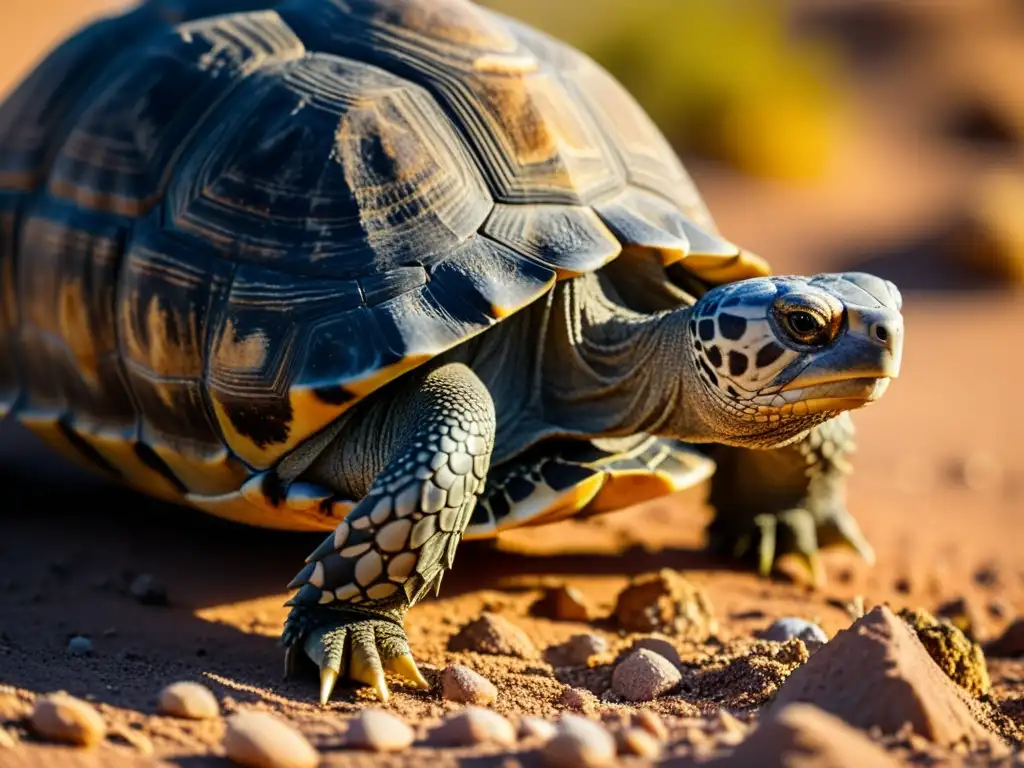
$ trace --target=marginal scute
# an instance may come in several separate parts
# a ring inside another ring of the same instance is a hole
[[[658,195],[635,188],[630,188],[612,198],[596,203],[593,208],[620,241],[624,249],[642,249],[656,253],[662,263],[668,265],[685,258],[691,249],[684,225],[686,219],[677,207]]]
[[[560,205],[540,205],[518,206],[500,204],[495,206],[482,231],[495,240],[557,271],[560,277],[565,278],[596,270],[616,257],[621,251],[620,243],[593,211],[588,207]]]

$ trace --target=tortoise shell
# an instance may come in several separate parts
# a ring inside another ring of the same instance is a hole
[[[152,0],[123,15],[91,24],[52,52],[0,108],[0,404],[64,454],[155,495],[186,502],[226,517],[274,527],[331,529],[338,522],[308,512],[316,500],[274,491],[274,467],[293,450],[379,387],[486,329],[547,293],[557,281],[601,268],[622,254],[653,255],[710,284],[768,273],[766,264],[721,239],[691,180],[659,130],[620,85],[590,58],[536,31],[463,0]]]

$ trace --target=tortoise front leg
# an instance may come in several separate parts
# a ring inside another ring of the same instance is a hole
[[[819,584],[824,576],[818,554],[820,546],[846,545],[871,563],[875,554],[846,505],[846,477],[850,471],[848,456],[854,449],[854,428],[849,413],[845,412],[812,430],[804,439],[779,449],[757,450],[715,446],[711,453],[718,466],[712,481],[709,502],[715,509],[715,517],[708,528],[709,542],[712,548],[726,555],[756,561],[762,575],[768,575],[781,555],[794,554],[803,561],[813,582]]]
[[[374,433],[360,435],[354,444],[357,450],[337,451],[326,466],[339,475],[334,487],[344,487],[359,470],[351,462],[384,462],[366,496],[327,539],[307,559],[307,564],[289,586],[301,588],[288,604],[293,606],[282,635],[290,662],[300,647],[321,670],[321,704],[328,700],[340,675],[373,686],[383,701],[389,697],[384,671],[395,672],[421,687],[427,686],[411,655],[403,624],[405,614],[433,588],[438,590],[444,571],[452,567],[457,546],[470,518],[478,493],[484,488],[495,432],[494,406],[486,388],[467,366],[451,363],[431,371],[386,404],[386,408],[359,428]]]

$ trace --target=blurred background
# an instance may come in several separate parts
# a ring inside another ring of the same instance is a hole
[[[763,256],[781,273],[863,268],[895,281],[904,293],[908,329],[903,374],[880,403],[857,414],[862,439],[850,500],[872,541],[905,556],[912,547],[923,562],[967,565],[1000,553],[1017,565],[1024,534],[1024,416],[1022,412],[1024,303],[1019,290],[1024,281],[1024,0],[482,0],[482,4],[528,22],[584,50],[618,77],[650,113],[682,155],[725,235]],[[10,87],[51,45],[90,17],[125,6],[110,0],[6,0],[0,36],[0,93]],[[1015,587],[1024,592],[1024,571],[1016,567]]]

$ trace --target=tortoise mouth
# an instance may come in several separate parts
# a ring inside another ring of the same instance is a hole
[[[856,377],[843,380],[811,385],[797,389],[789,390],[785,393],[792,401],[782,406],[758,408],[761,413],[776,413],[782,416],[799,416],[827,411],[839,411],[850,410],[868,405],[882,397],[891,382],[891,377]]]

